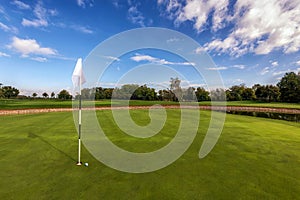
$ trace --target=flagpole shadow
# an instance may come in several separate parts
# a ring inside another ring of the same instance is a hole
[[[73,158],[69,155],[60,149],[56,147],[50,143],[42,137],[37,135],[33,133],[28,133],[28,137],[31,138],[37,138],[41,141],[48,145],[49,146],[53,149],[64,155],[73,161],[76,162],[76,159]]]

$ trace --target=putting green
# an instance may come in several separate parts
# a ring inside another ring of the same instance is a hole
[[[116,171],[95,160],[83,147],[82,154],[83,161],[89,163],[88,167],[75,165],[77,154],[77,138],[71,112],[24,115],[0,116],[0,160],[1,164],[0,177],[0,199],[295,199],[299,198],[300,190],[300,124],[291,122],[235,115],[227,115],[223,131],[218,143],[210,154],[201,161],[198,157],[198,152],[206,132],[210,117],[210,111],[201,111],[200,128],[194,142],[181,158],[167,167],[154,172],[143,174],[132,174]],[[136,139],[123,134],[115,124],[109,110],[96,112],[101,119],[100,123],[109,137],[114,143],[127,150],[138,152],[150,151],[161,148],[171,140],[177,129],[180,112],[171,108],[168,112],[168,119],[161,133],[149,139]],[[144,125],[149,122],[147,110],[134,110],[131,115],[138,124]]]

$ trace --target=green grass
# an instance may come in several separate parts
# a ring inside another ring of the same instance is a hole
[[[61,100],[53,99],[37,99],[27,100],[7,99],[0,99],[0,110],[4,110],[5,109],[9,110],[20,109],[26,109],[53,108],[72,108],[72,101],[70,100],[65,101]],[[97,106],[109,106],[111,105],[110,101],[106,100],[108,101],[98,101],[94,104]]]
[[[18,109],[23,109],[44,108],[72,108],[72,101],[64,101],[53,99],[41,99],[27,100],[5,99],[0,99],[0,111],[5,109],[9,110]],[[231,102],[227,102],[227,106],[249,106],[260,107],[283,108],[291,108],[300,109],[300,104],[294,103],[281,103],[279,102],[265,103],[253,101],[235,101]],[[178,102],[160,101],[151,101],[131,100],[130,103],[131,106],[150,106],[155,104],[166,105],[178,105]],[[105,106],[110,106],[111,104],[110,100],[102,100],[94,102],[96,107]],[[114,104],[119,106],[126,105],[125,101],[119,100],[121,101],[114,101]],[[211,105],[211,102],[199,102],[199,105]],[[93,102],[87,102],[86,105],[92,105]],[[191,104],[186,102],[185,104]],[[215,103],[218,105],[218,102]]]
[[[71,101],[67,101],[51,100],[53,99],[47,100],[39,99],[29,100],[25,100],[7,99],[0,99],[0,109],[9,109],[7,110],[14,109],[22,109],[41,108],[59,108],[70,107],[72,106],[72,102]]]
[[[0,99],[0,110],[7,110],[24,109],[55,108],[72,108],[72,101],[68,100],[64,101],[65,100],[49,99],[33,99],[29,100],[25,99],[17,100],[19,99]],[[178,105],[178,103],[176,102],[160,101],[143,101],[134,100],[130,101],[130,106],[147,106],[156,104],[167,105]],[[109,100],[100,100],[95,102],[91,101],[83,101],[85,106],[93,105],[93,102],[96,107],[107,106],[111,106],[112,102]],[[118,100],[120,101],[113,101],[114,106],[115,105],[124,106],[126,105],[126,101]]]
[[[142,174],[133,174],[116,171],[97,161],[83,147],[82,156],[84,162],[89,162],[89,167],[79,167],[75,165],[77,154],[77,138],[71,112],[61,113],[51,113],[31,115],[22,115],[0,116],[0,160],[1,166],[0,175],[0,199],[299,199],[300,189],[300,124],[283,121],[232,115],[227,115],[225,126],[217,144],[211,153],[201,161],[197,156],[210,119],[210,111],[201,111],[200,129],[193,143],[181,158],[167,167],[154,172]],[[165,145],[175,134],[180,114],[178,110],[170,109],[168,113],[168,119],[161,133],[146,140],[139,140],[122,134],[113,120],[110,111],[97,111],[102,126],[109,138],[116,144],[125,149],[138,152],[151,151]],[[140,124],[146,124],[149,120],[147,110],[135,110],[131,113],[134,120]]]
[[[267,103],[263,102],[249,101],[228,101],[227,104],[229,106],[248,106],[263,107],[280,108],[293,108],[300,109],[300,103],[289,103],[275,102]],[[201,103],[200,104],[201,106]]]

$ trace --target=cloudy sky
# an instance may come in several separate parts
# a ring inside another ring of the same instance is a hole
[[[263,84],[274,84],[287,72],[300,70],[300,4],[299,0],[194,0],[147,0],[143,1],[127,0],[62,0],[58,1],[50,0],[31,1],[27,0],[0,1],[0,83],[17,87],[25,94],[32,94],[31,92],[53,91],[57,92],[62,89],[72,89],[71,77],[77,58],[81,57],[85,59],[98,44],[114,35],[127,30],[144,27],[161,27],[171,29],[187,35],[199,43],[199,47],[193,53],[208,52],[216,66],[204,68],[209,71],[218,71],[222,76],[225,86],[244,83],[248,86],[258,83]],[[143,64],[164,65],[177,70],[184,74],[192,86],[203,85],[202,79],[192,75],[193,64],[175,55],[168,53],[151,49],[145,49],[131,52],[119,58],[109,55],[102,55],[104,59],[115,61],[100,82],[100,86],[112,86],[122,75],[135,66]],[[155,81],[167,83],[168,79],[165,77]],[[169,42],[176,42],[177,38],[168,38]],[[132,80],[132,82],[141,83],[141,80]]]

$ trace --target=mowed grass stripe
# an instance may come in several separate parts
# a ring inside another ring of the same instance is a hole
[[[30,99],[32,100],[24,99],[20,100],[16,99],[0,99],[0,110],[7,110],[30,109],[37,109],[60,108],[72,108],[72,101],[66,101],[55,99]],[[300,109],[300,103],[292,103],[272,102],[270,103],[254,101],[226,101],[227,106],[245,106],[256,107],[279,108]],[[111,100],[107,100],[89,101],[83,100],[85,106],[91,106],[95,105],[96,107],[111,106],[112,103],[116,106],[124,106],[129,102],[121,100],[113,100],[111,103]],[[129,101],[130,106],[149,106],[157,104],[164,105],[179,105],[179,102],[165,101],[151,101],[133,100]],[[199,105],[206,106],[210,106],[212,102],[208,101],[200,102],[199,101]],[[222,103],[214,102],[215,105],[225,105]],[[191,102],[183,102],[183,104],[191,105]],[[75,101],[74,104],[77,105],[79,101]]]
[[[210,118],[210,111],[201,111],[200,126],[198,133],[193,143],[184,155],[171,165],[158,171],[144,174],[130,174],[117,171],[106,166],[96,160],[83,148],[82,155],[83,161],[89,162],[89,167],[79,167],[75,165],[77,154],[77,136],[71,112],[15,116],[0,116],[0,160],[1,164],[0,189],[0,195],[2,199],[131,199],[297,199],[300,192],[300,124],[291,122],[234,115],[227,115],[226,121],[221,137],[212,152],[201,161],[198,157],[198,153],[207,129]],[[139,152],[150,151],[165,145],[176,132],[176,127],[172,123],[178,122],[179,111],[171,109],[168,112],[168,120],[162,132],[156,136],[149,138],[149,141],[136,139],[122,133],[115,125],[110,111],[98,111],[97,114],[106,133],[113,142],[131,151],[135,150]],[[148,110],[135,110],[132,114],[134,120],[141,124],[147,124]]]

